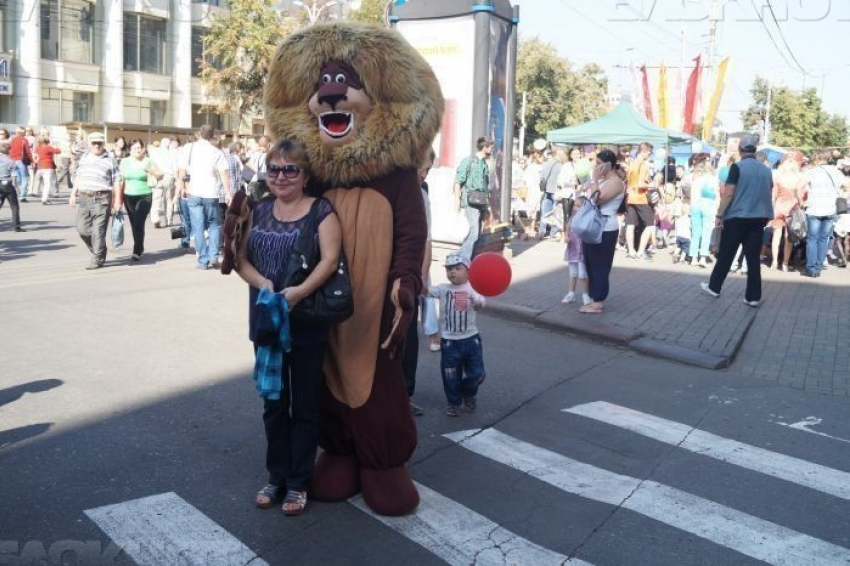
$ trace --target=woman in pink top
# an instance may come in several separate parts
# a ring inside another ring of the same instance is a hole
[[[797,152],[792,152],[785,155],[774,178],[773,197],[774,218],[772,222],[773,231],[772,246],[773,268],[779,271],[787,271],[789,261],[793,246],[788,233],[789,218],[793,210],[800,205],[800,199],[806,184],[805,179],[800,170]],[[781,267],[779,261],[779,251],[784,239],[783,258]]]

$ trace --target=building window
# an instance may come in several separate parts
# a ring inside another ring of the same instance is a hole
[[[199,128],[203,125],[207,124],[211,126],[218,132],[230,131],[232,128],[232,117],[228,114],[222,115],[211,112],[208,110],[202,110],[204,106],[197,104],[192,104],[192,125],[193,129]]]
[[[41,55],[43,59],[85,63],[93,63],[94,4],[86,0],[41,0]]]
[[[226,6],[226,0],[192,0],[192,3],[209,5],[211,6],[222,7]]]
[[[153,99],[150,103],[150,126],[166,126],[167,108],[167,101],[154,101]]]
[[[94,94],[85,92],[73,92],[72,115],[72,120],[76,122],[93,122]]]
[[[138,14],[126,13],[124,17],[124,70],[131,71],[139,71],[160,74],[166,74],[166,51],[167,47],[166,34],[166,20],[148,17]]]
[[[191,75],[198,78],[201,74],[201,61],[204,55],[204,50],[203,39],[206,32],[203,28],[192,27],[191,46]]]

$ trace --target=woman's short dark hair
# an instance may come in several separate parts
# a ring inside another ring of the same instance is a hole
[[[120,140],[124,142],[126,146],[126,140],[123,135],[119,135],[114,137],[113,143],[116,143]]]
[[[135,144],[139,144],[143,150],[145,148],[145,144],[141,139],[137,138],[133,138],[127,143],[127,147],[130,148]]]
[[[310,177],[309,162],[308,163],[306,148],[302,143],[286,139],[282,139],[275,143],[268,152],[266,158],[268,163],[273,159],[284,159],[298,165],[302,170],[306,177]]]
[[[617,155],[611,150],[606,149],[597,153],[596,158],[604,163],[607,163],[611,165],[613,170],[616,170],[620,168],[618,161]]]

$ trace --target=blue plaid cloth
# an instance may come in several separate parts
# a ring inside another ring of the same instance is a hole
[[[279,400],[283,386],[282,377],[285,370],[283,354],[291,350],[291,337],[289,319],[289,308],[285,297],[279,293],[274,293],[264,288],[259,291],[257,302],[257,313],[260,328],[258,332],[265,338],[257,341],[256,360],[253,374],[256,390],[263,399],[270,400]]]

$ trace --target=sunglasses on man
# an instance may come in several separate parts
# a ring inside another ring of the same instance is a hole
[[[269,164],[267,167],[267,177],[275,178],[282,173],[285,178],[290,179],[297,177],[302,170],[298,165],[290,164],[281,166],[273,164]]]

